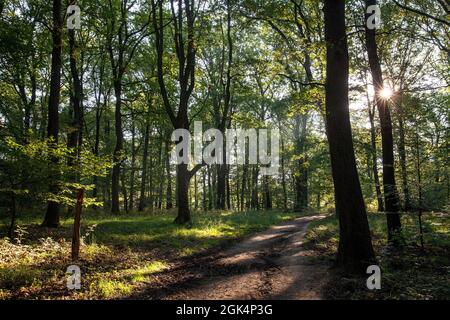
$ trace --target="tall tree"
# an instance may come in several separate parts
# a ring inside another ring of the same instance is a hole
[[[109,0],[108,5],[108,9],[111,17],[109,20],[107,45],[110,61],[113,79],[113,85],[115,97],[115,131],[116,141],[113,158],[114,162],[111,181],[111,213],[120,213],[119,195],[120,191],[119,183],[121,174],[121,166],[123,159],[124,142],[122,120],[122,105],[123,83],[125,74],[138,46],[147,35],[146,29],[150,21],[148,20],[141,25],[130,26],[129,20],[133,7],[135,3],[128,0],[122,0],[118,2],[119,8],[117,8],[116,1]]]
[[[69,45],[69,59],[71,79],[71,85],[72,89],[70,93],[71,117],[69,125],[70,127],[67,140],[67,146],[73,150],[71,155],[69,157],[68,164],[72,166],[78,161],[82,145],[84,112],[83,107],[83,79],[82,66],[80,67],[78,61],[78,48],[76,40],[75,29],[68,29]],[[78,178],[75,174],[72,178],[73,182],[77,181]],[[77,1],[74,0],[70,1],[70,5],[74,5]],[[67,211],[71,213],[73,207],[69,206]],[[81,65],[83,60],[81,59]]]
[[[61,14],[62,7],[61,0],[53,0],[52,11],[52,19],[53,23],[52,28],[52,41],[53,43],[51,63],[50,93],[48,103],[48,112],[47,137],[53,141],[51,143],[58,144],[59,124],[59,116],[60,90],[62,59],[62,36],[63,20]],[[59,224],[59,203],[52,201],[48,201],[47,209],[43,223],[43,226],[50,227],[57,227]],[[55,179],[51,179],[49,191],[54,193],[58,191],[58,187],[55,183]],[[59,161],[54,157],[53,162],[57,163]]]
[[[149,147],[150,125],[150,117],[149,115],[151,107],[151,99],[148,99],[148,108],[145,120],[144,143],[143,149],[142,170],[140,193],[138,211],[143,211],[145,206],[145,191],[147,176],[147,167],[149,151]]]
[[[157,67],[157,74],[160,91],[165,109],[174,129],[184,129],[189,130],[190,124],[188,113],[189,100],[193,91],[195,83],[195,60],[196,54],[194,25],[196,17],[194,0],[177,1],[177,8],[175,8],[175,0],[170,0],[170,8],[172,17],[170,21],[174,31],[174,37],[173,41],[178,63],[178,72],[179,96],[177,107],[173,106],[169,98],[166,82],[164,78],[164,64],[163,66],[165,48],[164,45],[164,11],[163,0],[159,0],[158,3],[152,0],[153,23],[156,41]],[[190,180],[203,164],[197,165],[189,171],[187,163],[182,163],[177,165],[177,175],[176,177],[178,214],[174,221],[176,224],[187,224],[191,223],[191,218],[188,193]],[[182,137],[180,139],[177,143],[182,143]]]
[[[338,265],[351,272],[366,272],[365,267],[374,261],[374,255],[368,223],[357,170],[354,152],[349,114],[348,88],[349,63],[345,19],[345,0],[326,0],[324,5],[325,35],[327,51],[326,82],[326,121],[335,193],[336,210],[339,220],[339,243],[337,259]]]
[[[401,230],[401,226],[400,217],[398,213],[399,209],[399,198],[396,188],[394,164],[393,142],[392,123],[391,116],[388,104],[388,100],[381,94],[384,87],[382,72],[379,58],[377,50],[376,35],[376,28],[369,28],[367,22],[370,16],[367,9],[369,7],[377,4],[377,0],[366,0],[365,29],[366,39],[366,45],[369,63],[372,76],[376,102],[380,120],[381,127],[382,147],[383,171],[383,184],[388,231],[388,238],[393,244],[397,243],[396,239]]]

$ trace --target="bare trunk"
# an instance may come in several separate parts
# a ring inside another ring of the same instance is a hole
[[[49,96],[48,111],[47,138],[53,139],[53,143],[58,144],[59,124],[59,114],[58,110],[60,101],[60,91],[61,73],[62,61],[61,57],[62,53],[62,33],[63,23],[61,13],[62,6],[61,4],[61,0],[53,0],[53,20],[52,37],[53,43],[51,67],[50,92]],[[52,201],[48,201],[48,205],[43,224],[43,226],[50,227],[59,227],[59,203]],[[53,182],[58,179],[58,174],[55,172],[49,187],[49,192],[54,193],[58,193],[58,186]],[[58,159],[54,158],[51,161],[56,164],[58,163]]]
[[[143,158],[142,169],[141,181],[140,194],[140,198],[139,202],[138,211],[142,212],[144,210],[145,204],[145,190],[147,174],[147,160],[148,156],[150,127],[149,120],[147,116],[145,131],[144,142]]]
[[[369,61],[375,92],[376,100],[381,126],[382,145],[383,167],[383,179],[385,206],[388,230],[388,239],[391,243],[396,244],[401,231],[401,226],[400,217],[398,213],[399,209],[399,200],[396,188],[394,166],[392,122],[387,100],[382,98],[379,93],[383,89],[384,85],[381,68],[377,51],[376,36],[375,29],[369,30],[366,25],[366,44]],[[366,6],[376,5],[376,0],[366,0]],[[366,14],[366,22],[370,14]]]
[[[16,207],[17,209],[16,201],[16,197],[14,192],[12,190],[10,193],[10,197],[11,205],[10,203],[11,218],[10,225],[8,231],[8,236],[11,241],[12,239],[13,241],[14,237],[16,222],[16,218],[17,214]]]
[[[283,209],[286,210],[287,208],[287,190],[286,181],[285,164],[284,145],[284,141],[282,137],[281,140],[281,177],[282,181],[283,199]]]
[[[125,173],[126,172],[122,171],[120,176],[121,184],[121,189],[123,197],[124,207],[125,212],[128,213],[129,209],[128,200],[129,202],[126,185],[126,180]]]
[[[77,193],[77,200],[75,210],[74,224],[73,228],[72,243],[71,254],[72,262],[78,261],[79,257],[80,243],[80,239],[81,219],[82,205],[83,203],[84,191],[83,189],[79,189]]]
[[[129,210],[132,211],[134,207],[135,177],[136,154],[135,138],[136,134],[135,122],[134,117],[132,117],[131,132],[132,132],[131,147],[131,153],[132,151],[131,160],[130,177],[129,206]]]
[[[367,266],[373,263],[374,255],[368,223],[355,160],[348,105],[348,75],[349,65],[345,21],[345,0],[326,0],[324,5],[325,27],[325,34],[327,49],[326,88],[326,115],[327,135],[329,143],[337,214],[338,212],[340,234],[337,261],[339,266],[350,272],[357,273],[364,273]]]
[[[295,196],[294,211],[301,211],[308,206],[308,189],[307,185],[308,181],[308,173],[306,167],[306,149],[305,145],[306,141],[306,135],[307,115],[303,115],[299,116],[296,116],[294,133],[295,137],[295,144],[297,156],[299,157],[296,163],[296,170],[294,178],[295,182]]]
[[[115,108],[115,128],[116,142],[115,146],[113,159],[114,163],[112,171],[111,186],[111,212],[114,214],[118,214],[120,211],[119,194],[120,190],[119,183],[121,172],[121,168],[123,144],[122,120],[121,113],[121,98],[122,86],[121,79],[115,79],[114,81],[115,99],[116,97]]]
[[[165,146],[165,161],[167,180],[166,201],[166,209],[170,209],[173,208],[172,193],[172,180],[170,164],[169,153],[169,146],[168,141],[166,141]]]
[[[186,164],[178,164],[177,167],[177,194],[178,214],[174,222],[177,224],[185,224],[191,222],[191,217],[189,207],[188,195],[189,183],[189,172]]]
[[[372,168],[374,179],[376,195],[377,196],[378,212],[384,212],[384,207],[383,200],[379,178],[377,160],[376,136],[375,132],[374,119],[374,110],[372,110],[369,103],[369,117],[370,125],[372,156]]]
[[[407,178],[406,160],[405,139],[405,135],[403,119],[402,110],[400,110],[399,115],[399,142],[398,147],[401,171],[402,182],[402,186],[404,198],[404,206],[402,210],[407,211],[411,209],[410,193],[409,190]]]

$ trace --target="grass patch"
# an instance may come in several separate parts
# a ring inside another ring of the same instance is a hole
[[[155,261],[150,263],[136,269],[132,269],[127,271],[130,277],[131,282],[145,282],[148,278],[148,276],[153,274],[164,270],[168,268],[168,266],[165,262],[161,261]]]
[[[32,285],[35,280],[39,278],[40,274],[39,270],[26,266],[20,266],[13,268],[4,268],[0,269],[0,287],[4,290],[16,290],[24,286],[28,286]],[[2,294],[6,294],[5,292]]]
[[[147,213],[122,215],[109,215],[102,212],[86,211],[82,217],[82,242],[79,265],[82,273],[82,290],[70,291],[65,287],[67,266],[71,264],[70,259],[70,247],[73,219],[65,217],[61,218],[61,227],[57,229],[42,228],[37,224],[41,221],[34,217],[21,216],[18,222],[26,232],[21,240],[21,244],[14,244],[7,240],[0,240],[0,289],[0,299],[40,298],[53,299],[112,299],[128,296],[143,285],[151,285],[158,273],[170,269],[170,260],[179,257],[186,257],[228,241],[237,239],[248,234],[262,230],[286,220],[295,218],[299,214],[274,210],[269,211],[229,212],[222,211],[208,212],[194,212],[192,227],[186,227],[173,224],[174,213],[151,214]]]
[[[131,293],[133,288],[131,284],[125,282],[114,280],[101,279],[97,283],[91,284],[90,289],[91,293],[97,293],[103,298],[109,299],[129,294]]]

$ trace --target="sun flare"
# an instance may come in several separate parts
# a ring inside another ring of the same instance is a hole
[[[386,100],[390,99],[392,97],[393,93],[392,89],[388,87],[384,87],[380,92],[379,94],[381,98],[385,99]]]

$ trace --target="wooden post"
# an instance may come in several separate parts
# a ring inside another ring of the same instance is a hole
[[[80,238],[81,216],[82,207],[84,194],[84,189],[79,189],[77,195],[77,199],[75,211],[74,224],[72,242],[72,251],[71,258],[72,256],[72,261],[77,261],[79,258]]]

